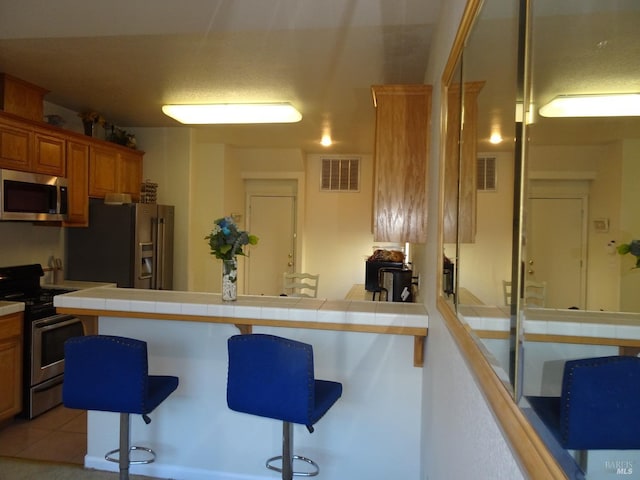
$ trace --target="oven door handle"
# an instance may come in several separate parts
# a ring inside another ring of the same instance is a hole
[[[56,317],[44,320],[44,321],[34,323],[34,328],[38,329],[44,332],[57,328],[63,327],[75,323],[81,322],[80,318],[74,317],[61,316],[63,317]]]

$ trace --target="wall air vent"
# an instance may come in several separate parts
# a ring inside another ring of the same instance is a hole
[[[478,191],[496,191],[497,181],[496,158],[495,156],[481,156],[477,158],[476,167],[476,185]]]
[[[360,158],[322,158],[321,186],[321,191],[359,192],[360,166]]]

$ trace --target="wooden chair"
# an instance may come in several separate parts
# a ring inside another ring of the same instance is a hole
[[[511,281],[502,280],[503,288],[504,304],[508,307],[511,303]]]
[[[285,272],[283,275],[283,291],[286,295],[296,297],[301,297],[316,298],[319,279],[319,275],[315,275],[306,273],[289,273]]]
[[[536,307],[540,307],[544,308],[546,305],[546,282],[542,281],[541,282],[533,281],[526,281],[525,284],[525,305],[530,306]]]
[[[525,284],[525,305],[536,307],[546,307],[546,282],[527,281]],[[502,280],[503,288],[504,302],[507,306],[511,304],[511,299],[512,285],[510,281]]]

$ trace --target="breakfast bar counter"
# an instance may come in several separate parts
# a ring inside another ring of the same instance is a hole
[[[240,296],[235,303],[222,302],[219,294],[128,289],[101,287],[55,296],[54,301],[58,312],[99,317],[99,333],[137,338],[148,342],[150,374],[177,375],[180,379],[179,389],[151,414],[152,423],[146,426],[140,417],[132,416],[131,443],[153,448],[157,454],[156,463],[132,466],[131,472],[162,478],[187,479],[266,479],[275,477],[263,466],[266,459],[280,453],[282,428],[281,422],[230,411],[226,404],[227,338],[238,333],[267,333],[306,342],[313,346],[316,378],[342,382],[344,395],[317,425],[315,433],[309,434],[304,426],[294,425],[294,452],[318,461],[324,478],[419,479],[422,389],[422,369],[415,366],[421,364],[429,318],[423,305],[380,302],[336,301],[287,297]],[[85,466],[115,472],[118,465],[104,460],[104,454],[118,445],[118,415],[106,412],[88,412],[88,446]]]

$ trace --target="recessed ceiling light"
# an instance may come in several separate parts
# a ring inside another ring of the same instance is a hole
[[[331,146],[333,142],[331,137],[330,134],[324,134],[321,139],[321,145],[327,147]]]
[[[636,93],[629,93],[627,94],[605,94],[583,95],[563,95],[555,97],[552,101],[540,108],[539,112],[542,117],[600,117],[623,116],[640,116],[640,94]]]
[[[263,104],[206,104],[184,105],[163,105],[162,112],[184,124],[245,124],[268,123],[294,123],[302,120],[302,116],[290,103],[265,103]]]

